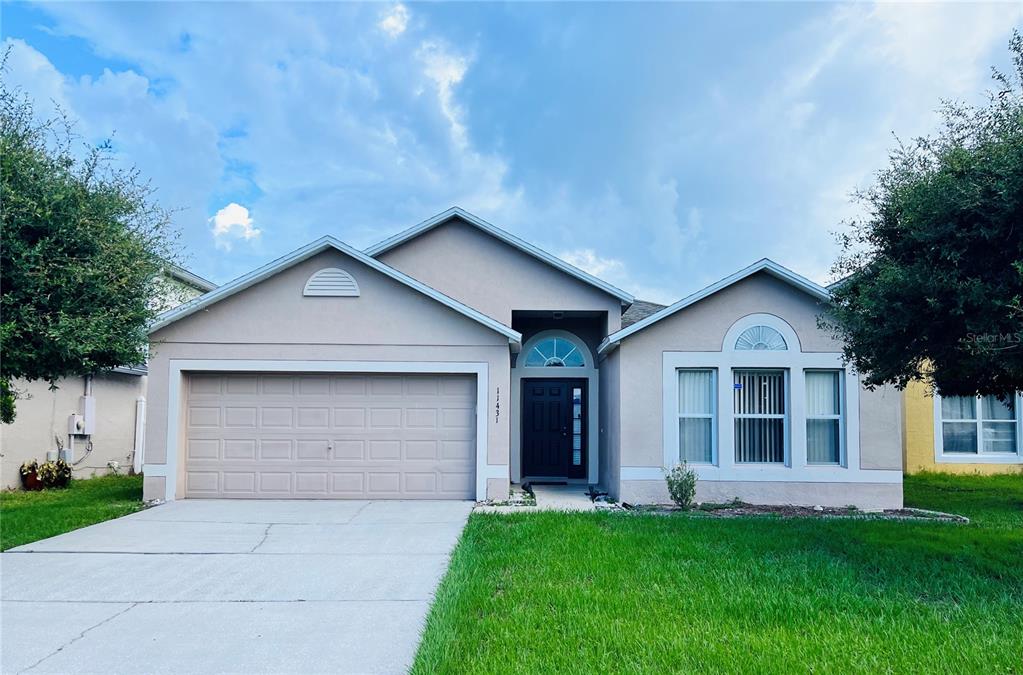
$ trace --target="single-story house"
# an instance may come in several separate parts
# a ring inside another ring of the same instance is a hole
[[[866,391],[841,359],[839,343],[816,325],[828,290],[766,259],[666,307],[636,301],[632,295],[461,209],[453,208],[361,252],[328,235],[161,316],[151,329],[150,404],[144,459],[144,498],[502,499],[512,483],[552,481],[595,485],[630,503],[668,501],[662,469],[685,459],[698,473],[698,499],[885,508],[902,506],[901,399],[897,390]]]
[[[144,438],[147,379],[146,366],[124,367],[92,375],[62,378],[52,390],[46,381],[15,381],[14,386],[25,395],[17,403],[17,415],[13,423],[0,425],[0,488],[20,487],[20,466],[24,461],[56,459],[59,453],[73,466],[75,478],[83,478],[110,472],[115,465],[122,472],[141,469],[141,448]],[[215,284],[177,265],[166,264],[158,281],[158,296],[153,298],[154,307],[168,309],[216,288]]]
[[[949,473],[1023,473],[1023,439],[1021,435],[1023,403],[1020,394],[1001,400],[995,396],[970,397],[944,396],[933,393],[929,383],[911,382],[904,392],[904,471],[911,474],[925,471]]]

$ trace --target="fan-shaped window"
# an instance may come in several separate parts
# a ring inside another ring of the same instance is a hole
[[[787,350],[788,346],[783,336],[776,329],[763,325],[758,325],[744,330],[737,339],[735,345],[735,350],[771,350],[776,351]]]
[[[585,360],[581,346],[566,337],[549,337],[541,340],[531,347],[525,357],[525,367],[585,367]]]
[[[325,268],[314,273],[307,281],[304,290],[304,296],[311,296],[356,297],[360,295],[358,284],[352,275],[342,269],[334,268]]]

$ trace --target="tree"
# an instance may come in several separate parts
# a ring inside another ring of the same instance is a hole
[[[1015,70],[1010,76],[993,70],[995,88],[980,107],[945,101],[941,109],[943,122],[937,135],[898,145],[872,187],[855,195],[867,213],[840,238],[844,251],[832,270],[845,279],[834,286],[829,318],[820,321],[845,342],[844,354],[870,388],[889,383],[901,388],[917,378],[930,383],[941,393],[948,395],[1003,394],[1023,389],[1023,119],[1023,39],[1017,31],[1009,42]]]
[[[157,311],[151,302],[162,265],[175,257],[176,236],[170,226],[169,214],[153,202],[153,191],[136,170],[115,167],[110,143],[79,151],[72,124],[60,116],[38,122],[30,99],[0,83],[0,303],[0,422],[13,422],[18,394],[14,380],[44,380],[55,386],[59,378],[90,374],[110,368],[146,362],[147,327]]]

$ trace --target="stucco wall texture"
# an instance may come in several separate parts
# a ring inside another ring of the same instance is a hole
[[[822,309],[812,297],[765,273],[757,273],[623,340],[618,350],[620,380],[619,411],[612,411],[620,421],[618,442],[621,467],[661,467],[663,460],[662,396],[662,364],[664,352],[721,352],[724,335],[736,321],[751,314],[768,313],[782,318],[796,331],[803,352],[840,352],[840,343],[816,325]],[[701,499],[738,498],[755,503],[821,504],[843,506],[854,503],[863,508],[890,508],[902,505],[901,484],[722,481],[701,481],[698,490]],[[860,469],[901,471],[902,415],[896,390],[860,391]],[[669,502],[664,480],[623,480],[617,485],[612,478],[608,491],[625,501]]]
[[[57,382],[58,388],[51,391],[46,381],[29,382],[16,381],[15,386],[26,393],[27,398],[18,401],[16,419],[11,425],[0,425],[0,476],[3,488],[20,487],[20,465],[29,460],[45,461],[49,451],[57,451],[56,436],[68,447],[68,418],[70,414],[80,412],[79,398],[84,394],[85,380],[81,377],[63,379]],[[109,472],[108,462],[117,461],[124,472],[130,469],[133,455],[137,399],[146,393],[146,377],[114,372],[93,377],[93,395],[96,401],[96,433],[91,436],[93,451],[86,456],[86,438],[76,440],[74,459],[80,462],[74,466],[74,478],[86,478]]]

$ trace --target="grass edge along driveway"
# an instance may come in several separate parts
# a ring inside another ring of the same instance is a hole
[[[132,513],[145,507],[142,501],[142,476],[109,475],[88,479],[73,480],[68,488],[43,490],[38,492],[10,491],[0,492],[0,550],[5,550]]]
[[[906,478],[906,505],[960,513],[973,519],[969,525],[923,522],[757,518],[721,519],[698,515],[644,516],[616,513],[473,515],[431,609],[413,673],[446,672],[941,672],[1023,673],[1023,475],[990,477],[925,475]]]

